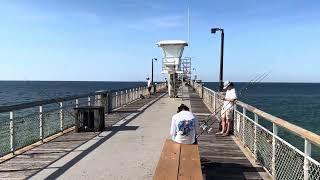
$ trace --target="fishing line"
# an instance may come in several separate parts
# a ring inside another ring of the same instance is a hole
[[[266,72],[262,74],[259,74],[253,78],[250,82],[242,87],[239,92],[239,96],[241,96],[243,90],[244,90],[248,87],[254,83],[258,81],[267,74],[266,73]],[[216,115],[216,113],[213,113],[211,114],[207,117],[208,119],[205,123],[200,126],[201,128],[206,125],[207,125],[207,123],[212,119],[210,118]],[[218,109],[219,112],[223,106],[223,104],[222,104],[217,108],[215,109]]]
[[[203,130],[202,131],[197,137],[197,138],[201,135],[206,131],[207,127],[211,127],[210,128],[207,132],[208,133],[212,130],[211,126],[215,123],[214,122],[222,117],[222,115],[224,115],[228,109],[227,110],[220,114],[221,115],[217,118],[215,118],[215,119],[212,123],[208,125],[208,123],[211,119],[211,117],[216,115],[218,113],[214,113],[210,115],[208,120],[202,125],[200,126]],[[268,73],[264,73],[258,78],[247,86],[242,89],[241,88],[241,93],[239,93],[239,96],[242,95],[242,91],[245,90],[246,90],[255,83],[259,83],[260,82],[268,76],[271,72],[270,70]],[[218,109],[222,109],[220,108],[223,107],[223,104],[218,108]],[[230,101],[227,105],[231,103]],[[229,110],[231,108],[230,106]],[[220,113],[221,110],[219,110]]]

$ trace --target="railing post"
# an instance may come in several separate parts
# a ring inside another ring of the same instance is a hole
[[[276,176],[276,166],[275,168],[276,162],[276,137],[278,133],[278,130],[277,125],[273,123],[273,130],[272,145],[272,159],[271,170],[273,178],[273,179],[277,179]]]
[[[211,92],[210,91],[209,96],[210,108],[213,109],[213,102],[212,101],[213,97]]]
[[[234,132],[237,132],[237,134],[234,134],[239,137],[239,132],[240,134],[239,130],[240,132],[240,121],[239,117],[240,117],[238,112],[236,112],[237,108],[237,104],[234,104],[234,109],[233,111],[234,115],[233,119],[234,117],[234,122],[233,129],[234,127]],[[235,127],[235,123],[236,121],[236,125]]]
[[[214,92],[214,100],[213,105],[214,113],[216,113],[216,92]]]
[[[63,104],[64,103],[60,102],[60,130],[62,133],[63,129]]]
[[[115,92],[115,107],[118,107],[118,92]]]
[[[203,88],[204,90],[203,85],[204,84],[201,84],[201,97],[203,100],[204,95]]]
[[[133,93],[134,92],[133,89],[130,89],[129,92],[129,102],[131,102],[132,101]]]
[[[258,115],[256,114],[254,114],[254,122],[255,120],[254,129],[254,157],[256,161],[257,159],[257,129],[258,119]]]
[[[112,96],[112,92],[108,92],[106,95],[106,113],[109,113],[107,114],[111,113],[112,109],[112,98],[113,100]]]
[[[123,104],[123,96],[122,98],[123,94],[123,91],[120,91],[120,108]]]
[[[80,107],[79,106],[79,100],[77,98],[75,104],[76,102],[76,108]]]
[[[306,139],[305,138],[304,149],[304,167],[303,165],[304,173],[304,180],[308,180],[309,178],[309,161],[307,157],[310,156],[311,156],[311,143]]]
[[[42,142],[43,140],[43,106],[39,106],[39,138]]]
[[[245,122],[246,114],[246,110],[243,106],[243,111],[242,126],[242,138],[244,145],[245,143]]]
[[[15,145],[14,140],[15,142],[14,135],[14,124],[13,119],[14,115],[12,111],[10,113],[10,149],[13,155],[14,153],[15,155]]]
[[[88,106],[91,106],[91,98],[92,97],[88,96]]]
[[[136,90],[136,95],[135,99],[138,99],[140,96],[140,88],[139,86]]]
[[[131,89],[133,90],[132,94],[132,98],[131,101],[135,100],[136,98],[137,92],[137,88],[136,88]]]
[[[129,100],[128,95],[128,90],[126,90],[126,103],[124,104],[128,104],[128,98]]]

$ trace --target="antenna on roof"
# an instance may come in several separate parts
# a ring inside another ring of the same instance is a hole
[[[187,41],[189,45],[190,43],[190,11],[189,4],[189,0],[187,0],[187,6],[188,6],[187,10],[187,14],[188,28],[188,36]]]

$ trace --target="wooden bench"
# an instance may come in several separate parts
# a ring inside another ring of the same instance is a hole
[[[198,145],[192,145],[178,144],[171,140],[166,140],[156,169],[152,180],[180,180],[184,179],[193,180],[203,180],[202,173]]]

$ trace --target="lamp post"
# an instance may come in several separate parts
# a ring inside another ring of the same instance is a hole
[[[220,28],[212,28],[211,31],[212,34],[214,34],[218,31],[221,31],[221,46],[220,61],[220,67],[219,82],[219,87],[220,93],[223,89],[223,61],[224,45],[224,30]]]
[[[153,71],[154,67],[153,66],[154,61],[157,61],[157,58],[152,58],[152,69],[151,82],[153,86],[154,90],[154,94],[156,91],[156,87],[153,81],[153,73],[154,75]]]

